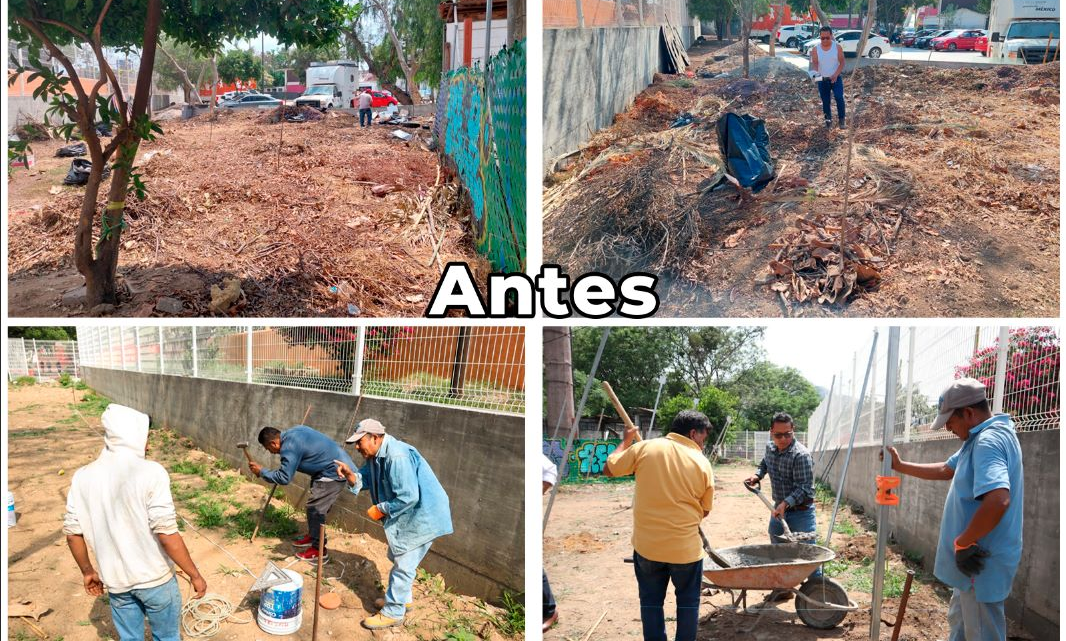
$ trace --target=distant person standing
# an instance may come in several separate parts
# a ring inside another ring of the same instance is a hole
[[[373,98],[369,89],[365,89],[358,95],[358,100],[360,123],[360,127],[369,127],[372,123],[372,102]]]
[[[832,122],[832,115],[830,98],[831,94],[836,102],[839,127],[845,129],[845,106],[842,73],[844,69],[844,53],[841,47],[832,37],[832,29],[828,26],[822,26],[819,32],[820,43],[811,48],[810,71],[820,78],[817,83],[825,119],[825,126],[830,129]]]

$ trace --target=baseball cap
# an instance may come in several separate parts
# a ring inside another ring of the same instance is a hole
[[[350,444],[355,443],[359,440],[366,434],[372,434],[385,435],[385,427],[378,421],[374,419],[365,419],[360,421],[355,432],[345,442]]]
[[[986,386],[976,379],[968,378],[963,378],[956,381],[941,394],[938,406],[938,414],[932,425],[932,429],[937,430],[943,428],[950,417],[955,410],[973,405],[987,399]]]

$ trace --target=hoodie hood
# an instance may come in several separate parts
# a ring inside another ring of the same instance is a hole
[[[101,418],[105,431],[105,450],[116,453],[130,453],[144,459],[149,425],[149,416],[134,409],[113,403],[106,408]]]

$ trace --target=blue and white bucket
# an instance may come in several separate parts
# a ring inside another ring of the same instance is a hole
[[[258,611],[258,624],[264,632],[275,635],[288,635],[298,631],[302,623],[302,594],[303,580],[301,575],[287,568],[284,572],[289,578],[289,582],[271,587],[264,591],[261,598]]]
[[[12,492],[6,492],[7,527],[12,527],[16,525],[17,518],[16,513],[14,496]]]

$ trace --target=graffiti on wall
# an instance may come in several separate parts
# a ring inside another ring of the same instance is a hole
[[[452,162],[469,197],[473,208],[471,219],[478,251],[487,258],[495,270],[510,272],[524,271],[525,265],[525,146],[525,42],[520,41],[490,58],[488,75],[478,67],[466,67],[447,73],[442,79],[434,128],[442,154]]]
[[[598,439],[594,440],[578,439],[574,442],[566,464],[562,465],[567,441],[563,439],[544,439],[542,443],[542,452],[559,467],[559,476],[563,483],[573,483],[594,480],[603,480],[608,456],[615,451],[620,443],[618,439]]]

